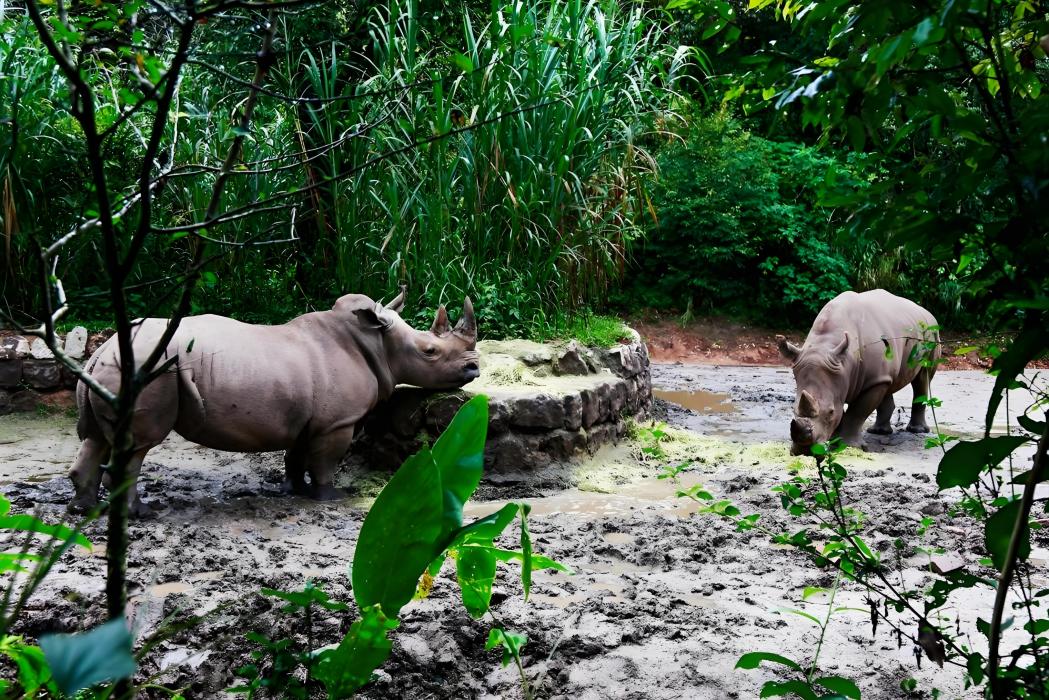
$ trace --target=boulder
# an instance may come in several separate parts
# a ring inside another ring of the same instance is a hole
[[[512,423],[517,426],[530,429],[547,429],[560,428],[565,422],[563,401],[546,394],[538,394],[534,396],[515,399],[512,419]]]
[[[64,351],[68,356],[74,359],[82,359],[85,357],[88,337],[88,332],[86,328],[82,326],[77,326],[70,331],[65,338]]]
[[[31,357],[37,360],[49,360],[54,358],[52,351],[47,346],[42,338],[36,338],[30,346],[30,353]]]
[[[555,374],[560,375],[585,375],[589,373],[590,369],[585,360],[587,350],[580,345],[577,341],[573,340],[566,346],[558,352],[553,361],[553,366]]]
[[[16,387],[20,384],[22,377],[22,367],[23,361],[20,359],[5,359],[0,361],[0,388],[12,388]]]
[[[47,360],[32,359],[23,361],[22,373],[24,382],[31,388],[43,391],[48,391],[60,388],[62,381],[60,366],[53,361]]]
[[[0,360],[19,360],[23,359],[29,355],[30,346],[27,340],[21,336],[9,336],[4,338],[0,342]]]

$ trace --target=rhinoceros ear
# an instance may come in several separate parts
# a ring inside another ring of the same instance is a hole
[[[403,310],[406,292],[406,285],[400,285],[400,293],[389,303],[384,307],[388,310],[399,313]]]
[[[384,318],[382,312],[382,306],[376,305],[376,308],[368,308],[356,309],[352,312],[357,316],[359,322],[363,327],[383,331],[387,330],[390,325],[389,319]]]
[[[777,343],[780,353],[787,359],[793,362],[800,356],[801,349],[787,340],[784,335],[777,335],[776,338]]]
[[[832,353],[836,356],[842,356],[847,352],[849,341],[848,333],[844,331],[844,336],[842,341],[833,349]]]
[[[476,324],[472,302],[467,295],[464,302],[463,314],[459,321],[454,328],[454,333],[467,340],[476,340],[477,332]]]
[[[441,305],[438,309],[433,323],[430,332],[438,336],[442,336],[451,332],[451,328],[445,306]]]
[[[799,399],[797,415],[802,417],[813,418],[817,417],[819,413],[818,408],[818,402],[807,390],[803,390]]]

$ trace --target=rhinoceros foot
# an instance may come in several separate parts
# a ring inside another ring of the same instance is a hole
[[[311,487],[310,497],[316,500],[325,501],[341,500],[347,498],[346,493],[341,489],[335,487],[330,485],[315,485]]]
[[[151,519],[156,516],[156,513],[150,505],[138,499],[136,499],[128,505],[129,517],[137,519]]]
[[[98,506],[98,497],[89,493],[77,494],[67,505],[67,512],[77,514],[86,514]]]
[[[874,435],[889,435],[893,434],[893,428],[886,426],[879,426],[875,424],[868,428],[867,432]]]
[[[309,497],[313,497],[313,492],[304,479],[285,479],[280,486],[280,491],[285,494]]]
[[[917,433],[927,433],[931,432],[927,424],[922,423],[924,424],[912,425],[909,424],[906,428],[906,432]]]

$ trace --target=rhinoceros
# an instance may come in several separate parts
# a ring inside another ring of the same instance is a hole
[[[879,289],[861,293],[844,292],[827,303],[819,313],[802,347],[797,347],[782,336],[777,336],[780,353],[791,361],[797,387],[795,410],[790,426],[791,455],[808,454],[812,445],[839,436],[847,445],[862,446],[861,432],[866,419],[876,410],[876,420],[868,432],[883,435],[892,433],[891,420],[895,407],[893,394],[910,383],[914,396],[909,423],[905,430],[917,433],[928,432],[925,416],[925,404],[915,401],[920,397],[927,396],[940,352],[937,322],[931,313],[911,301]]]
[[[166,349],[165,358],[178,356],[171,368],[145,387],[137,401],[133,421],[134,456],[129,465],[129,507],[135,516],[150,512],[137,493],[136,481],[144,456],[172,431],[197,444],[225,451],[256,452],[285,450],[286,490],[322,500],[342,495],[333,485],[335,470],[350,446],[356,424],[400,383],[435,389],[458,388],[479,376],[475,316],[468,297],[459,323],[452,329],[445,307],[441,306],[429,331],[414,330],[397,314],[403,306],[403,293],[386,307],[365,296],[353,294],[339,298],[331,310],[304,314],[280,326],[254,325],[215,315],[185,317]],[[69,475],[76,491],[69,508],[82,511],[97,505],[101,463],[109,458],[113,437],[114,414],[111,407],[82,383],[77,386],[78,432],[82,442]],[[114,393],[120,386],[119,351],[115,336],[96,350],[86,366],[91,376]],[[150,318],[136,323],[133,344],[137,363],[156,346],[168,321]]]

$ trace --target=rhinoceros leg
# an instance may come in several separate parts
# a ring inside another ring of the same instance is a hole
[[[108,459],[109,446],[102,438],[88,437],[83,440],[69,474],[75,490],[74,499],[67,505],[70,512],[85,513],[97,506],[99,489],[101,478],[101,464]]]
[[[129,482],[127,493],[129,515],[134,518],[144,518],[150,516],[153,512],[152,508],[141,500],[138,489],[138,481],[143,461],[149,448],[138,450],[133,454],[126,467],[126,472]]]
[[[861,433],[866,420],[877,407],[883,402],[888,391],[889,384],[880,384],[864,390],[857,398],[850,402],[838,429],[838,436],[848,445],[857,447],[863,444]]]
[[[307,462],[307,469],[311,478],[311,497],[318,500],[337,500],[345,497],[345,494],[334,486],[334,479],[339,463],[348,451],[353,439],[354,427],[350,426],[331,431],[322,435],[313,436],[309,445],[309,456]]]
[[[300,441],[285,453],[285,480],[281,487],[283,492],[304,496],[311,495],[310,489],[305,479],[306,471],[306,462],[308,455],[308,443]]]
[[[930,431],[925,418],[926,407],[924,403],[912,402],[911,415],[906,431],[914,433],[926,433]],[[914,399],[929,396],[933,368],[923,367],[911,383]]]
[[[870,433],[878,435],[891,435],[893,432],[891,425],[892,416],[895,410],[895,403],[892,394],[887,392],[884,398],[877,408],[875,423],[866,431]]]

